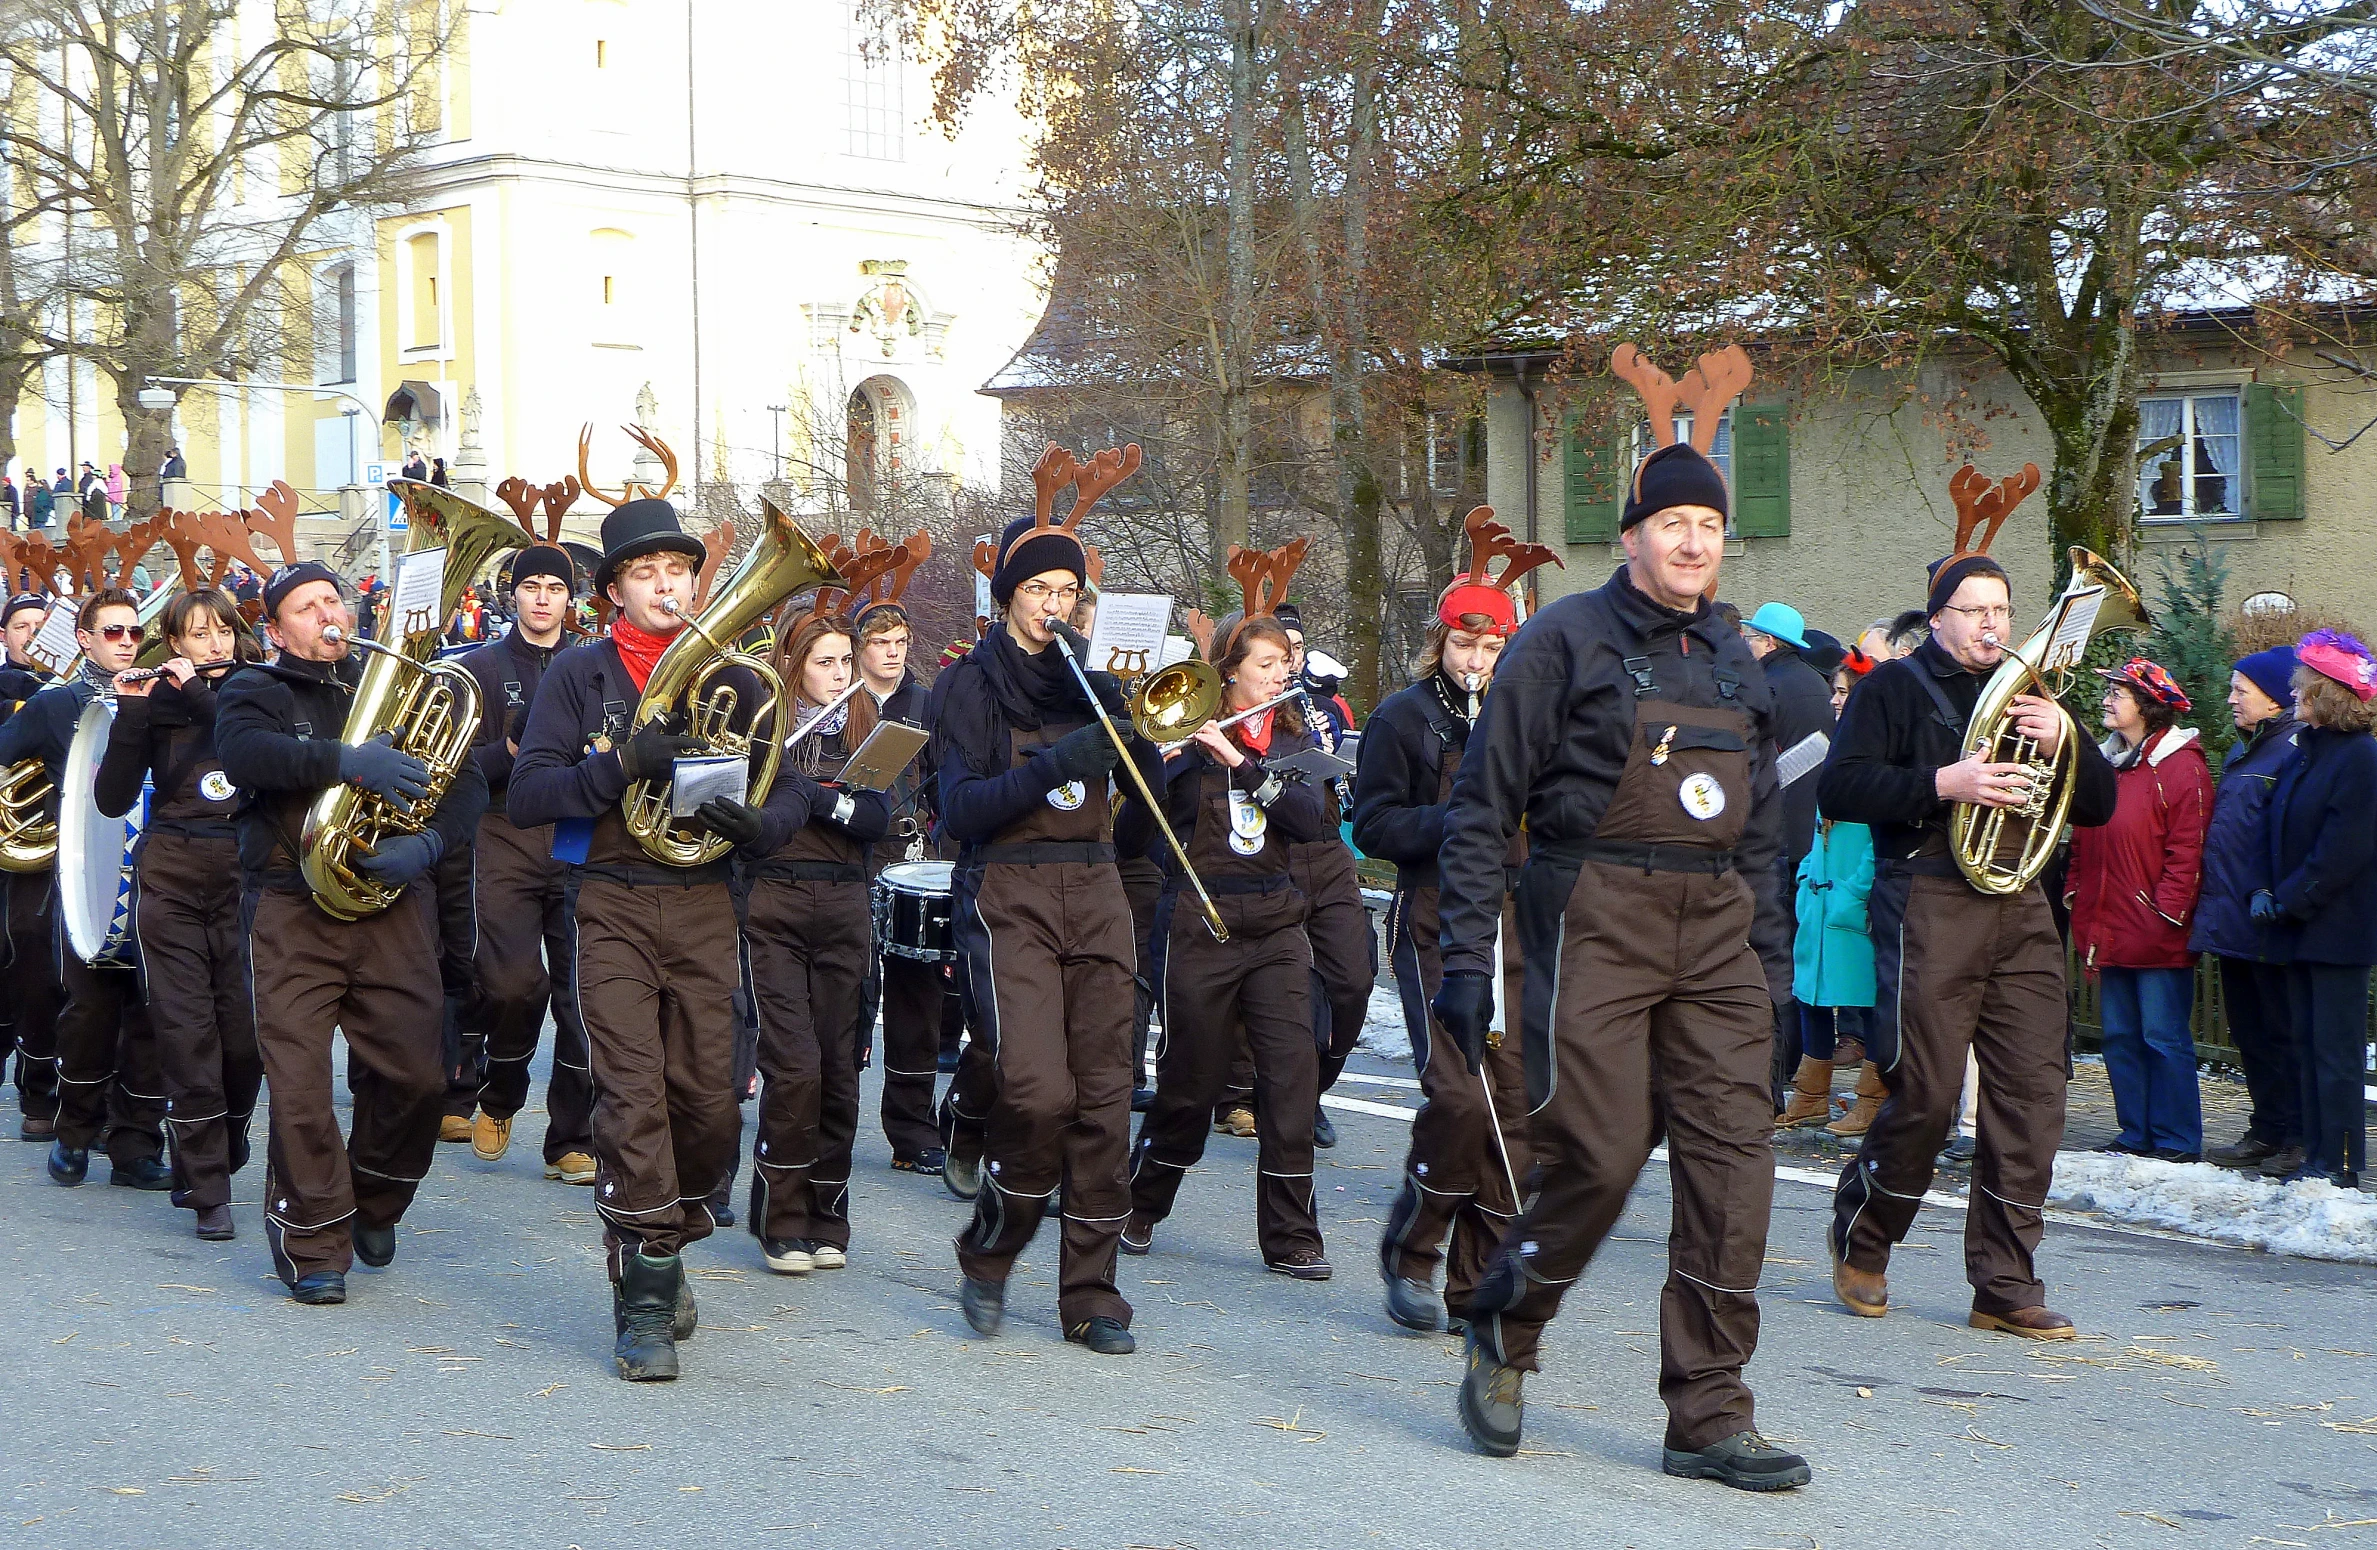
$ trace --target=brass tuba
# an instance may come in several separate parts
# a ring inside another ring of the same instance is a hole
[[[778,508],[763,499],[764,525],[756,543],[732,575],[721,583],[660,656],[633,713],[630,734],[666,717],[685,735],[700,739],[711,756],[748,757],[767,719],[762,761],[749,780],[745,801],[755,807],[764,802],[781,760],[785,691],[780,676],[766,660],[730,645],[789,596],[812,586],[841,584],[845,580],[818,545]],[[682,868],[703,865],[723,857],[732,845],[703,826],[677,817],[671,812],[673,779],[648,779],[631,783],[621,800],[628,833],[657,861]],[[760,682],[767,696],[752,709],[742,732],[733,729],[741,694],[733,684],[713,681],[729,667],[744,669]]]
[[[370,653],[339,739],[355,745],[383,736],[427,766],[429,793],[408,810],[342,780],[323,793],[308,809],[301,837],[301,871],[320,908],[335,918],[352,921],[386,909],[401,893],[354,869],[353,858],[372,854],[382,838],[425,831],[478,734],[483,706],[473,675],[457,664],[432,661],[446,621],[479,571],[498,553],[538,542],[531,534],[507,517],[426,482],[395,480],[389,482],[409,507],[409,553],[440,546],[447,549],[439,608],[435,619],[404,621],[389,613],[386,626],[396,645],[356,640],[353,647]]]
[[[58,825],[47,809],[53,792],[44,761],[31,756],[0,769],[0,872],[27,873],[50,869],[57,859]],[[157,635],[162,612],[178,589],[162,583],[140,600],[138,615],[144,631],[144,657],[149,639]],[[80,671],[83,659],[79,652],[52,683],[68,683]],[[78,607],[75,598],[59,598],[53,606]]]
[[[2058,700],[2070,680],[2070,667],[2058,665],[2052,685],[2041,671],[2067,599],[2100,587],[2106,594],[2091,627],[2090,638],[2117,630],[2144,630],[2151,622],[2137,591],[2115,567],[2084,547],[2071,547],[2072,577],[2039,630],[2007,656],[1985,684],[1971,716],[1960,756],[2028,766],[2031,781],[2028,798],[2018,806],[1995,808],[1969,803],[1956,803],[1949,823],[1956,864],[1973,887],[1985,894],[2006,896],[2025,890],[2043,871],[2066,822],[2072,794],[2071,774],[2078,760],[2074,740],[2083,734]],[[2022,734],[2010,716],[2013,698],[2033,692],[2055,703],[2065,729],[2052,759],[2043,759],[2035,742]]]

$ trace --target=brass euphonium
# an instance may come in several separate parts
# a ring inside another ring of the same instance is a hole
[[[48,809],[52,788],[44,761],[33,756],[0,769],[0,872],[25,873],[45,870],[55,865],[59,830]],[[157,635],[162,612],[177,589],[159,585],[140,601],[138,613],[144,632],[144,657],[147,649],[146,642]],[[81,669],[83,659],[79,654],[66,665],[56,682],[69,682]],[[62,606],[73,606],[73,599],[64,599]]]
[[[320,908],[337,919],[356,920],[387,908],[402,893],[355,869],[353,859],[372,854],[383,838],[425,831],[478,734],[483,704],[475,678],[457,664],[432,661],[445,624],[480,570],[498,553],[539,541],[508,517],[424,481],[389,481],[407,504],[410,527],[408,553],[440,546],[447,548],[439,608],[434,620],[386,618],[395,645],[356,640],[351,647],[370,653],[339,740],[356,745],[384,735],[427,767],[429,792],[408,810],[347,782],[336,783],[309,807],[301,836],[301,871]]]
[[[781,724],[787,699],[780,676],[765,659],[729,646],[786,598],[809,587],[841,584],[844,579],[817,544],[778,508],[763,500],[764,526],[751,551],[663,651],[634,710],[630,734],[665,718],[681,733],[701,740],[708,756],[748,757],[765,732],[760,763],[750,776],[745,799],[752,807],[764,803],[782,758]],[[632,782],[621,800],[627,830],[648,853],[664,864],[688,868],[717,861],[732,845],[700,824],[671,814],[672,778]],[[729,667],[747,671],[767,691],[738,732],[733,725],[741,704],[735,684],[714,681]]]
[[[2062,613],[2062,599],[2098,586],[2107,593],[2091,626],[2090,638],[2116,630],[2144,630],[2151,620],[2136,590],[2115,567],[2084,547],[2071,547],[2072,579],[2038,631],[2008,655],[1985,684],[1969,721],[1961,757],[2027,766],[2030,774],[2030,793],[2021,805],[1999,808],[1958,802],[1951,815],[1951,839],[1957,866],[1973,887],[1985,894],[2006,896],[2025,890],[2044,870],[2067,820],[2077,757],[2075,739],[2084,735],[2059,702],[2072,674],[2060,665],[2051,684],[2041,669]],[[2031,692],[2055,704],[2064,729],[2053,758],[2042,758],[2036,741],[2024,735],[2011,717],[2012,700]]]

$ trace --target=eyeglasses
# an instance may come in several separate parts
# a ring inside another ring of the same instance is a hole
[[[1051,588],[1035,581],[1023,583],[1016,588],[1016,595],[1029,605],[1036,606],[1052,599],[1062,607],[1068,609],[1073,606],[1081,595],[1079,587]]]
[[[1976,618],[1985,625],[1993,623],[2004,625],[2010,625],[2014,616],[2011,607],[2006,605],[1965,606],[1947,605],[1944,610]]]
[[[96,627],[92,632],[111,642],[120,642],[128,638],[137,637],[141,629],[140,625],[116,623]]]

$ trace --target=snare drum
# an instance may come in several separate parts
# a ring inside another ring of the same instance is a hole
[[[906,862],[885,867],[874,882],[873,906],[877,941],[883,953],[914,960],[937,963],[952,960],[952,864],[945,862]]]

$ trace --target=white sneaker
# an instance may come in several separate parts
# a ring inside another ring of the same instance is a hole
[[[762,1239],[762,1246],[765,1262],[771,1270],[781,1274],[798,1275],[809,1273],[816,1265],[814,1247],[809,1240],[793,1239]]]
[[[811,1259],[814,1268],[818,1270],[838,1270],[846,1267],[847,1260],[844,1249],[825,1243],[818,1243],[812,1246]]]

